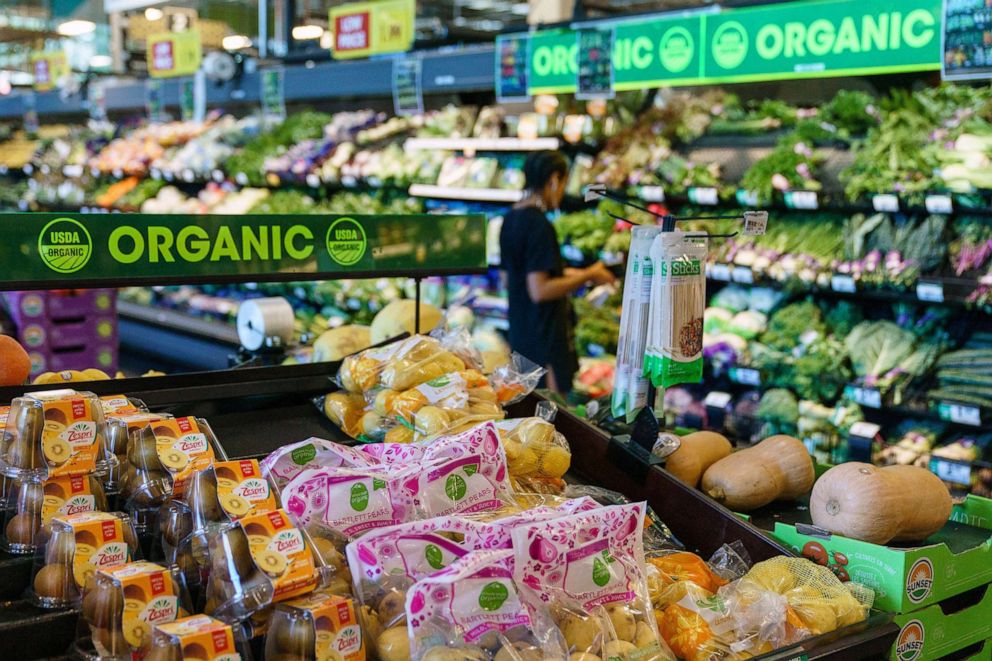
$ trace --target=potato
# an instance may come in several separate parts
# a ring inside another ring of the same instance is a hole
[[[393,402],[395,398],[399,393],[390,389],[381,389],[376,395],[373,407],[375,412],[382,416],[387,416],[393,414]]]

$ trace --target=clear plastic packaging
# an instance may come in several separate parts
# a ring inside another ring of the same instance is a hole
[[[322,594],[314,594],[277,604],[269,620],[269,627],[265,637],[265,659],[293,658],[302,661],[364,661],[366,657],[365,639],[358,621],[356,609],[352,600],[346,597]]]
[[[519,354],[512,353],[509,362],[496,368],[489,377],[497,396],[497,401],[505,407],[521,400],[534,390],[547,370]]]
[[[352,393],[364,393],[381,388],[397,391],[403,391],[450,373],[467,369],[464,360],[447,349],[435,338],[418,335],[379,347],[372,348],[345,358],[342,363],[338,376],[339,385],[346,391]]]
[[[105,511],[109,508],[101,481],[94,476],[62,476],[51,478],[42,483],[28,481],[12,480],[15,494],[12,498],[11,507],[6,510],[3,547],[8,553],[19,554],[33,553],[50,538],[52,517],[95,511]]]
[[[51,538],[35,557],[32,583],[28,590],[28,597],[35,604],[43,608],[59,608],[79,605],[83,590],[90,588],[97,569],[125,563],[141,555],[136,533],[129,517],[123,513],[87,512],[53,518]]]
[[[218,442],[207,421],[201,418],[185,417],[156,420],[148,424],[130,438],[121,495],[125,508],[133,513],[139,533],[155,530],[160,509],[171,496],[182,497],[193,473],[209,466],[215,460],[227,460],[226,454]]]
[[[413,519],[415,515],[413,499],[403,485],[403,481],[417,470],[416,465],[401,471],[390,471],[388,467],[373,466],[366,468],[321,468],[304,471],[286,486],[282,493],[282,506],[299,526],[326,525],[347,539],[370,530]]]
[[[636,503],[594,509],[517,527],[512,532],[514,559],[514,578],[526,602],[547,606],[570,654],[591,654],[606,658],[673,659],[659,635],[644,571],[643,528],[646,504]]]
[[[24,480],[42,481],[50,477],[69,475],[105,474],[115,462],[115,457],[106,450],[106,428],[102,407],[98,398],[92,393],[69,390],[57,390],[30,394],[13,400],[0,446],[0,472],[8,476]]]
[[[175,567],[167,568],[149,562],[133,562],[97,571],[92,586],[85,590],[82,600],[82,616],[79,620],[77,638],[73,648],[74,656],[88,660],[125,661],[144,656],[151,647],[153,627],[171,622],[189,615],[192,605],[180,571]]]
[[[141,400],[120,394],[116,395],[100,396],[100,402],[104,413],[104,417],[108,418],[112,416],[125,416],[149,411],[148,406]]]
[[[116,456],[117,464],[109,472],[106,480],[105,489],[108,494],[114,495],[120,492],[126,479],[133,479],[136,468],[128,462],[128,449],[133,439],[140,435],[142,429],[152,423],[174,417],[168,414],[156,414],[138,411],[121,414],[115,412],[107,415],[107,450]]]
[[[518,484],[520,491],[528,491],[560,493],[564,488],[563,478],[571,464],[571,452],[567,441],[563,435],[557,432],[553,424],[539,417],[531,417],[499,421],[495,423],[500,435],[506,455],[511,479]]]
[[[449,567],[417,582],[407,594],[406,608],[411,642],[410,658],[414,661],[453,659],[503,660],[525,658],[566,658],[564,642],[551,623],[545,609],[536,602],[524,603],[513,580],[513,550],[487,550],[473,552],[452,563]]]
[[[318,585],[321,578],[312,544],[306,532],[294,526],[285,510],[277,510],[242,518],[238,522],[220,525],[208,535],[210,568],[205,597],[204,612],[227,622],[239,622],[273,603],[286,600],[312,592]]]
[[[154,625],[152,633],[152,642],[144,661],[252,661],[251,649],[242,627],[229,624],[206,615],[194,615],[168,623]]]

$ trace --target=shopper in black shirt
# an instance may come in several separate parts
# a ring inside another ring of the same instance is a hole
[[[509,339],[512,350],[548,369],[546,385],[551,390],[564,393],[571,390],[573,377],[578,368],[573,336],[573,314],[569,295],[587,283],[603,284],[615,281],[613,274],[600,262],[583,269],[564,268],[554,228],[547,218],[548,212],[559,208],[563,197],[568,171],[568,162],[559,152],[539,152],[530,156],[524,166],[527,194],[504,218],[500,236],[501,267],[506,273],[509,309]]]

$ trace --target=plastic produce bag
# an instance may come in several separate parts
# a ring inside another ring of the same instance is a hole
[[[228,624],[206,615],[192,615],[169,623],[157,624],[152,629],[152,644],[144,661],[216,661],[236,659],[243,661],[251,661],[252,657],[250,648],[242,627]]]
[[[519,597],[517,585],[513,581],[513,552],[509,550],[497,551],[489,550],[470,553],[443,570],[416,583],[407,594],[406,607],[411,644],[410,657],[413,661],[497,660],[565,658],[564,644],[542,606],[535,602],[526,603]]]
[[[445,349],[437,339],[426,336],[417,335],[380,347],[376,347],[345,358],[338,374],[339,385],[349,393],[365,393],[378,388],[386,388],[397,391],[406,390],[446,374],[466,369],[465,362],[449,350]]]
[[[269,454],[260,464],[261,471],[278,494],[293,479],[305,470],[320,467],[363,467],[371,464],[369,457],[355,449],[321,438],[312,437],[303,441],[281,447]]]
[[[521,400],[534,390],[547,370],[517,353],[512,353],[509,363],[497,367],[489,377],[496,392],[498,401],[501,405],[508,406]]]
[[[603,658],[630,656],[645,659],[669,659],[673,657],[659,637],[645,576],[642,534],[646,504],[637,503],[595,509],[515,528],[512,534],[515,561],[514,578],[528,602],[545,604],[564,637],[569,654],[593,654]]]

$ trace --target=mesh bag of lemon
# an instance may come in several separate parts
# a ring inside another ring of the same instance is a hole
[[[689,552],[672,552],[648,558],[648,585],[659,629],[664,639],[679,658],[694,661],[713,658],[746,659],[864,620],[873,602],[873,591],[856,583],[843,583],[829,570],[803,558],[777,557],[756,564],[737,580],[728,581],[728,574]]]
[[[503,443],[511,478],[516,485],[518,491],[542,493],[559,493],[565,486],[563,479],[571,464],[571,452],[567,441],[561,433],[557,432],[553,424],[542,418],[534,417],[502,420],[495,423]]]

